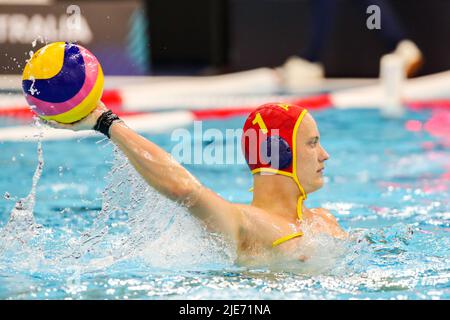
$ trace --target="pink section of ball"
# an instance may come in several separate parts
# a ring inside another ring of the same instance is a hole
[[[32,107],[32,109],[40,115],[47,116],[62,114],[70,110],[82,102],[91,91],[95,84],[99,71],[98,62],[94,55],[84,48],[79,47],[84,60],[86,77],[83,85],[79,92],[73,97],[65,102],[55,103],[43,101],[30,94],[26,94],[26,100]]]

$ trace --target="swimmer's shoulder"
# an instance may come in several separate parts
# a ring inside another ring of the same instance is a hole
[[[241,212],[241,221],[240,234],[242,238],[251,238],[256,241],[260,242],[263,246],[266,245],[271,248],[272,241],[271,239],[277,236],[277,230],[273,228],[274,224],[273,217],[266,211],[257,207],[251,205],[243,204],[235,204],[236,208]]]
[[[264,221],[266,221],[265,217],[268,217],[268,213],[264,210],[251,205],[245,204],[235,204],[237,203],[233,204],[240,213],[241,219],[242,224],[245,229],[252,229],[252,225],[253,226],[259,222]]]
[[[315,214],[330,222],[337,223],[337,220],[335,216],[328,210],[324,208],[313,208],[309,210],[311,211]]]
[[[340,238],[345,237],[349,236],[348,235],[341,227],[336,217],[328,210],[324,208],[312,208],[314,209],[309,209],[313,214],[319,217],[325,221],[331,228],[330,233],[334,236]]]

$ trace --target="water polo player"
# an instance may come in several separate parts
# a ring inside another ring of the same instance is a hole
[[[203,221],[210,231],[222,233],[236,244],[238,263],[245,264],[269,263],[282,255],[295,259],[305,260],[305,255],[296,255],[299,247],[307,246],[315,236],[323,233],[336,238],[343,238],[347,235],[341,228],[334,217],[325,209],[308,209],[304,203],[308,195],[322,187],[324,164],[329,156],[320,143],[320,135],[313,117],[304,109],[296,105],[288,104],[266,104],[254,110],[245,121],[242,143],[245,156],[253,175],[253,202],[249,205],[230,203],[204,186],[165,151],[155,144],[141,136],[128,127],[100,101],[96,109],[84,119],[73,124],[63,124],[51,121],[53,127],[75,130],[85,130],[94,129],[103,133],[119,147],[146,182],[162,194],[175,201],[185,204],[191,214]]]

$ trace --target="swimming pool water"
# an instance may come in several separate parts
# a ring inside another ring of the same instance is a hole
[[[375,110],[329,110],[312,112],[318,124],[323,145],[331,156],[326,165],[326,186],[308,197],[307,207],[327,207],[352,236],[350,241],[342,243],[323,238],[315,261],[286,271],[243,267],[233,264],[234,252],[219,236],[209,234],[182,207],[163,198],[145,184],[120,153],[107,141],[94,138],[75,140],[42,142],[43,173],[35,175],[36,194],[21,202],[22,209],[14,209],[20,199],[28,196],[32,187],[32,179],[38,165],[38,148],[35,142],[0,142],[0,299],[347,299],[450,299],[450,262],[449,258],[450,210],[448,191],[450,183],[450,152],[448,143],[440,136],[425,130],[407,131],[404,124],[411,119],[424,123],[432,117],[432,111],[410,112],[400,119],[385,119]],[[251,202],[251,176],[245,164],[187,165],[187,168],[203,183],[230,201],[246,203]],[[203,128],[233,129],[242,128],[244,117],[203,122]],[[168,151],[176,144],[168,133],[145,135]],[[225,142],[207,140],[204,145]]]

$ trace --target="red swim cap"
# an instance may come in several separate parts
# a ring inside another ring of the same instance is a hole
[[[248,117],[243,128],[242,147],[245,158],[252,174],[259,173],[268,173],[279,174],[293,178],[300,190],[301,194],[299,200],[299,204],[297,208],[299,219],[301,219],[301,206],[302,200],[306,199],[306,195],[298,179],[296,171],[296,137],[299,126],[307,110],[297,105],[284,103],[269,103],[261,106],[254,110]]]

